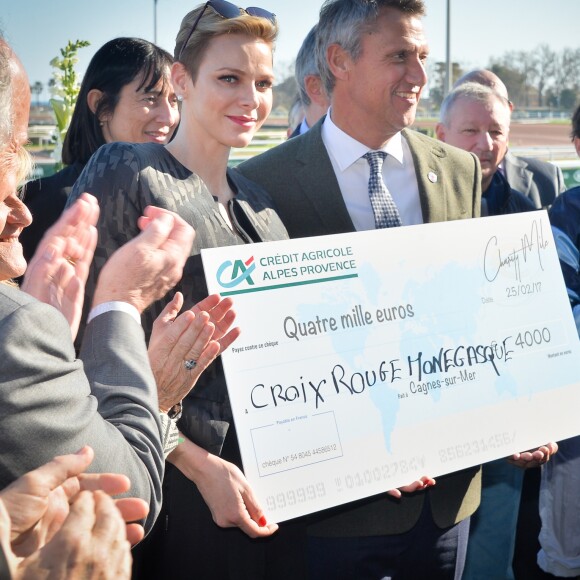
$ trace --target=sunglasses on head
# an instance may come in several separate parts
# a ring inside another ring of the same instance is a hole
[[[226,19],[238,17],[242,11],[250,15],[267,19],[274,23],[277,20],[275,14],[258,7],[248,7],[244,9],[237,6],[225,0],[210,0],[205,3],[203,8],[194,22],[185,42],[182,45],[177,60],[180,61],[183,52],[200,21],[208,6],[210,6],[217,14]]]

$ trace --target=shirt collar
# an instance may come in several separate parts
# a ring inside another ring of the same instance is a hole
[[[336,161],[341,171],[345,170],[358,160],[371,149],[353,138],[336,126],[332,120],[332,109],[329,109],[328,113],[324,121],[322,128],[324,142]],[[384,147],[380,149],[395,159],[402,165],[404,164],[402,136],[400,131],[392,137]]]
[[[310,128],[306,120],[306,118],[304,118],[301,123],[300,126],[300,130],[299,134],[303,134],[307,132]]]

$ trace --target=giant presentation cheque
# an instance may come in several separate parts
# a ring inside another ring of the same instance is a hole
[[[271,521],[281,521],[405,485],[424,475],[434,477],[580,433],[580,345],[568,301],[547,214],[539,212],[206,250],[202,254],[209,290],[234,297],[241,337],[222,357],[246,475]]]

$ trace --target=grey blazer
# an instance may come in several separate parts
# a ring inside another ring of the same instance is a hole
[[[322,119],[309,131],[241,164],[237,169],[266,189],[276,204],[277,210],[291,237],[300,237],[350,232],[355,230],[345,205],[332,165],[321,137]],[[481,205],[481,171],[477,159],[472,155],[415,132],[404,130],[403,135],[410,147],[415,166],[424,221],[431,222],[478,217]],[[419,517],[425,496],[425,491],[407,495],[399,502],[386,494],[316,514],[316,522],[309,527],[309,534],[318,536],[353,537],[404,533],[413,527]],[[434,520],[439,527],[447,527],[469,516],[478,507],[481,487],[479,467],[438,478],[436,487],[428,491]]]
[[[551,163],[532,158],[518,157],[508,151],[503,161],[505,175],[511,187],[530,198],[538,209],[549,207],[558,195],[566,190],[564,179],[561,169]]]
[[[131,481],[130,496],[142,497],[151,507],[145,527],[150,529],[161,506],[161,482],[165,463],[161,446],[156,385],[149,365],[142,328],[128,315],[121,312],[109,312],[96,317],[87,327],[79,359],[76,359],[68,322],[57,310],[36,300],[17,288],[0,284],[0,485],[0,489],[26,472],[50,460],[55,456],[75,452],[87,444],[93,447],[96,457],[88,470],[95,472],[114,472],[126,474]]]

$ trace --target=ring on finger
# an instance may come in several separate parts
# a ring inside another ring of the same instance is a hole
[[[190,371],[194,369],[196,367],[197,363],[197,361],[193,359],[188,359],[184,361],[184,365],[186,369],[186,370]]]

